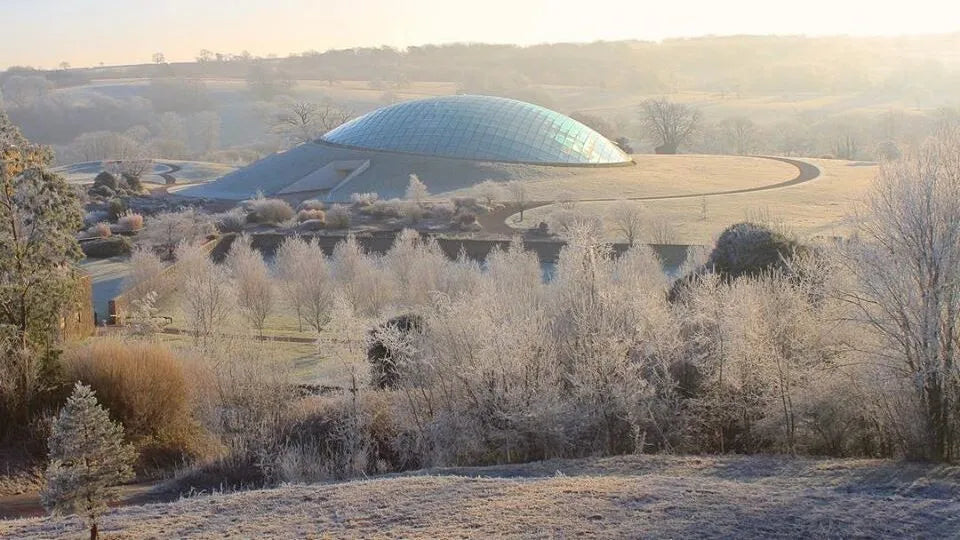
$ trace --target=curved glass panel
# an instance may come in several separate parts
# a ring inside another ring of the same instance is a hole
[[[327,133],[321,140],[335,144],[360,148],[474,160],[550,164],[612,164],[628,162],[629,158],[614,144],[590,128],[564,115],[536,105],[505,98],[469,95],[457,95],[401,103],[376,110],[351,121]]]

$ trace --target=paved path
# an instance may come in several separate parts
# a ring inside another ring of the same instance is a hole
[[[789,180],[769,185],[723,191],[715,191],[676,195],[617,198],[600,198],[578,199],[578,202],[613,202],[621,200],[640,201],[653,201],[707,197],[767,191],[789,187],[811,181],[819,177],[821,173],[819,168],[808,162],[788,158],[768,156],[748,156],[764,159],[774,160],[795,166],[798,170],[797,176]],[[518,231],[506,224],[506,219],[520,211],[519,206],[514,204],[507,205],[477,218],[484,231],[488,233],[512,236]],[[554,204],[557,201],[533,201],[526,203],[524,211]]]

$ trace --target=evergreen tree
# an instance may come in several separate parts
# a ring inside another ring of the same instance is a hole
[[[132,465],[136,458],[134,447],[123,442],[124,429],[121,425],[110,420],[107,411],[100,406],[91,388],[77,381],[73,393],[53,424],[49,442],[49,463],[46,473],[46,485],[41,495],[45,507],[53,513],[77,513],[90,528],[90,539],[96,539],[98,535],[98,519],[106,511],[108,502],[115,494],[115,490],[110,487],[133,478]]]
[[[51,375],[56,354],[52,346],[58,337],[60,319],[65,307],[75,300],[77,291],[73,265],[83,256],[74,235],[82,225],[82,209],[76,194],[63,178],[46,170],[53,158],[48,149],[29,143],[0,109],[0,436],[28,424],[30,414],[53,381]]]
[[[50,333],[55,329],[63,306],[73,299],[75,292],[72,265],[82,257],[75,235],[83,223],[82,211],[77,195],[63,178],[46,170],[53,160],[49,149],[28,142],[0,110],[0,254],[0,323],[7,333],[6,337],[22,348],[50,341]]]

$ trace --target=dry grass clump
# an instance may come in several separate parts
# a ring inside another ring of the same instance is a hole
[[[118,219],[117,225],[120,231],[134,232],[142,229],[144,225],[144,219],[143,215],[130,211],[128,211]]]
[[[88,238],[108,238],[112,236],[112,231],[109,224],[105,222],[99,222],[92,226],[87,229],[85,236]]]
[[[100,402],[109,410],[112,417],[123,424],[128,438],[141,452],[139,470],[160,469],[200,456],[209,449],[209,442],[192,415],[192,385],[194,376],[168,347],[160,343],[145,341],[125,341],[117,339],[98,339],[82,347],[68,351],[63,360],[64,376],[69,381],[81,381],[94,389]]]

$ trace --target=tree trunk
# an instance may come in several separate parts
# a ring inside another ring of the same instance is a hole
[[[98,526],[96,522],[95,522],[91,525],[90,532],[90,540],[97,540],[98,538]]]

